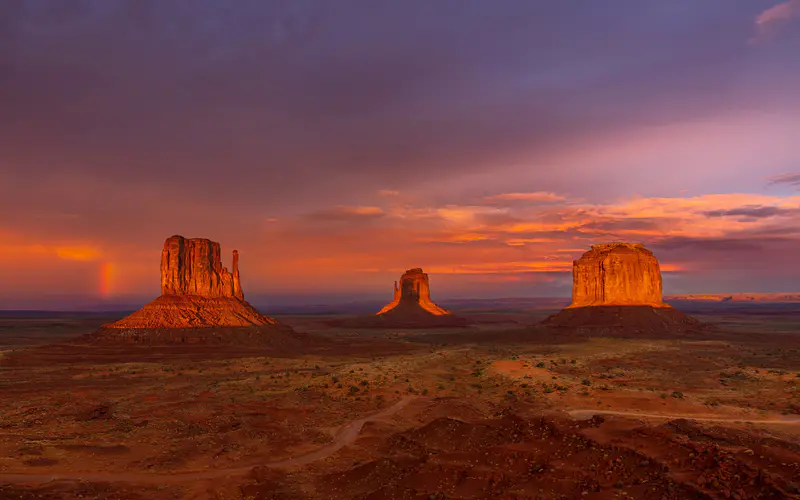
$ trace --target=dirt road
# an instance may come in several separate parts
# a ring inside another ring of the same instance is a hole
[[[758,420],[738,418],[727,418],[709,417],[698,415],[669,415],[642,413],[610,410],[585,409],[568,410],[567,412],[571,418],[590,418],[596,415],[614,415],[634,417],[645,419],[662,419],[667,420],[686,419],[709,422],[732,423],[764,424],[771,425],[800,425],[800,418],[789,417],[778,419],[770,419]]]
[[[154,484],[158,485],[173,484],[199,480],[241,475],[248,473],[257,465],[278,468],[301,466],[329,457],[346,446],[356,441],[364,424],[368,422],[381,420],[398,412],[419,396],[407,396],[391,406],[379,412],[344,425],[330,444],[311,452],[296,457],[235,468],[194,471],[178,471],[166,473],[126,472],[68,472],[47,474],[43,473],[8,472],[0,472],[0,487],[4,484],[37,484],[55,481],[78,481],[127,482],[141,484]]]

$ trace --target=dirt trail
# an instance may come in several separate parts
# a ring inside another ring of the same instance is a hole
[[[332,443],[311,452],[291,458],[234,468],[196,471],[179,471],[163,473],[127,472],[70,472],[46,474],[42,473],[12,473],[0,472],[0,487],[4,484],[40,483],[55,481],[127,482],[142,484],[152,484],[161,485],[247,474],[256,466],[263,466],[279,468],[305,465],[331,456],[357,439],[364,424],[368,422],[381,420],[398,412],[419,396],[406,396],[390,407],[369,416],[351,422],[342,426]]]
[[[573,418],[589,418],[595,415],[614,415],[636,417],[646,419],[663,419],[667,420],[682,419],[688,419],[697,421],[731,423],[737,423],[781,425],[800,425],[800,418],[789,418],[756,420],[740,418],[729,418],[707,417],[696,415],[687,414],[679,415],[668,415],[608,410],[586,409],[567,410],[568,415]]]

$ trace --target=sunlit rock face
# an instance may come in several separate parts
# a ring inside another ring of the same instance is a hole
[[[662,281],[659,264],[655,256],[641,244],[611,243],[592,246],[573,266],[573,300],[569,307],[547,318],[541,323],[541,327],[556,328],[563,334],[574,333],[606,336],[655,335],[671,338],[677,336],[690,336],[713,333],[714,328],[671,307],[662,301]]]
[[[232,273],[222,266],[220,244],[203,238],[189,239],[176,235],[167,239],[163,246],[161,262],[161,275],[162,295],[127,317],[103,327],[94,337],[115,338],[114,331],[127,330],[176,329],[218,327],[240,327],[278,325],[277,321],[260,313],[245,301],[240,282],[237,250],[233,251]]]
[[[659,263],[653,253],[640,244],[620,243],[595,245],[578,260],[573,263],[573,291],[571,308],[591,306],[638,306],[667,307],[662,300],[662,279]]]
[[[384,307],[377,315],[382,315],[393,311],[397,312],[406,311],[411,312],[415,309],[420,309],[436,316],[446,315],[451,313],[433,302],[430,297],[430,288],[428,275],[420,268],[415,268],[406,271],[401,277],[398,285],[396,281],[394,285],[394,296],[393,301]]]
[[[161,277],[162,295],[190,295],[209,298],[229,297],[244,300],[239,278],[238,261],[238,251],[233,251],[232,273],[222,266],[220,245],[216,242],[199,238],[189,239],[176,235],[167,239],[162,250],[161,269]]]

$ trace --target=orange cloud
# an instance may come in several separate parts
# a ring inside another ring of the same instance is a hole
[[[269,238],[271,245],[280,245],[284,250],[274,247],[273,272],[299,281],[301,275],[321,281],[356,270],[364,276],[371,275],[377,280],[396,269],[421,266],[431,273],[477,276],[481,275],[570,273],[572,262],[593,244],[616,240],[656,244],[669,238],[734,238],[759,228],[768,229],[776,224],[775,214],[780,214],[780,225],[800,228],[800,212],[792,210],[800,206],[800,198],[736,193],[720,195],[716,194],[690,197],[656,198],[636,197],[600,204],[568,198],[556,203],[497,207],[491,199],[482,204],[429,206],[407,202],[397,206],[380,207],[385,214],[378,224],[329,230],[324,221],[308,220],[286,225],[286,230]],[[685,263],[666,262],[663,266],[665,273],[685,270]],[[739,217],[734,214],[756,213],[758,217]],[[775,208],[752,212],[754,206]]]
[[[522,246],[531,244],[542,243],[551,243],[559,240],[551,238],[515,238],[506,240],[505,243],[510,246]]]
[[[662,255],[662,270],[667,273],[696,267],[694,259],[709,258],[703,239],[718,239],[726,249],[730,238],[748,242],[756,231],[800,234],[800,196],[775,196],[737,193],[687,197],[629,198],[603,203],[590,203],[576,198],[543,204],[520,203],[498,206],[494,200],[483,199],[480,204],[425,204],[418,201],[387,199],[385,204],[334,206],[311,215],[281,215],[281,224],[264,224],[245,241],[220,241],[225,246],[236,245],[242,254],[241,266],[248,290],[258,293],[268,290],[277,293],[316,291],[335,292],[372,289],[379,290],[407,268],[422,267],[431,274],[458,275],[461,284],[496,279],[498,283],[510,281],[500,277],[518,275],[524,283],[550,276],[567,281],[574,260],[596,243],[619,240],[645,243]],[[47,283],[57,273],[77,286],[88,270],[97,269],[98,282],[89,281],[90,291],[104,297],[134,292],[158,293],[158,255],[161,241],[149,242],[131,248],[76,241],[34,241],[10,234],[0,246],[1,261],[17,264],[23,259],[28,267],[47,270],[36,283]],[[15,286],[29,278],[17,272]],[[7,263],[0,271],[14,271]],[[730,266],[739,265],[732,255]],[[353,222],[333,225],[331,221]]]
[[[564,201],[566,198],[551,192],[529,192],[527,193],[521,192],[515,193],[507,193],[486,197],[485,200],[490,202],[503,201],[516,201],[539,202],[549,202]]]
[[[527,273],[562,272],[572,270],[572,261],[546,261],[527,261],[501,262],[481,264],[465,264],[448,267],[444,267],[434,266],[426,269],[427,272],[441,274],[504,274]]]
[[[59,247],[55,249],[55,252],[58,257],[65,260],[92,261],[99,259],[101,256],[101,252],[95,248],[83,246],[79,246],[75,247]]]
[[[340,205],[327,209],[321,210],[307,214],[307,218],[322,220],[349,220],[366,219],[382,217],[387,214],[382,208],[375,206],[348,206]]]

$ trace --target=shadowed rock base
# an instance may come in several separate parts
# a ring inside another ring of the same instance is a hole
[[[582,332],[589,332],[601,334],[634,333],[676,334],[707,331],[714,330],[713,326],[706,324],[671,307],[631,306],[590,306],[564,309],[560,312],[544,320],[540,325],[545,327],[570,329]]]
[[[394,309],[387,313],[371,316],[366,316],[341,320],[335,320],[328,323],[330,326],[356,328],[405,328],[410,329],[433,328],[465,327],[471,325],[473,321],[450,314],[442,315],[436,315],[420,309],[414,310]]]
[[[285,348],[291,350],[296,350],[308,345],[310,341],[309,335],[295,332],[289,327],[282,324],[272,326],[183,328],[114,328],[104,327],[99,330],[80,339],[77,343],[100,344],[125,344],[147,346],[189,345],[216,345]]]
[[[175,296],[168,295],[159,297],[132,314],[116,322],[104,326],[98,331],[84,337],[83,341],[91,343],[122,343],[147,345],[186,344],[270,345],[279,339],[267,338],[279,333],[288,334],[294,338],[301,338],[289,327],[281,324],[274,319],[261,314],[248,303],[238,299],[222,297],[212,298],[193,296]]]
[[[226,326],[252,326],[275,325],[277,321],[261,314],[247,302],[233,298],[211,298],[187,295],[181,296],[172,296],[166,295],[157,298],[132,314],[105,327],[114,329],[135,328],[184,328]]]
[[[330,322],[331,326],[362,328],[428,328],[461,327],[469,325],[471,321],[453,315],[447,310],[434,303],[430,297],[429,276],[420,268],[412,268],[403,274],[399,282],[395,282],[393,300],[378,312],[377,315]]]

